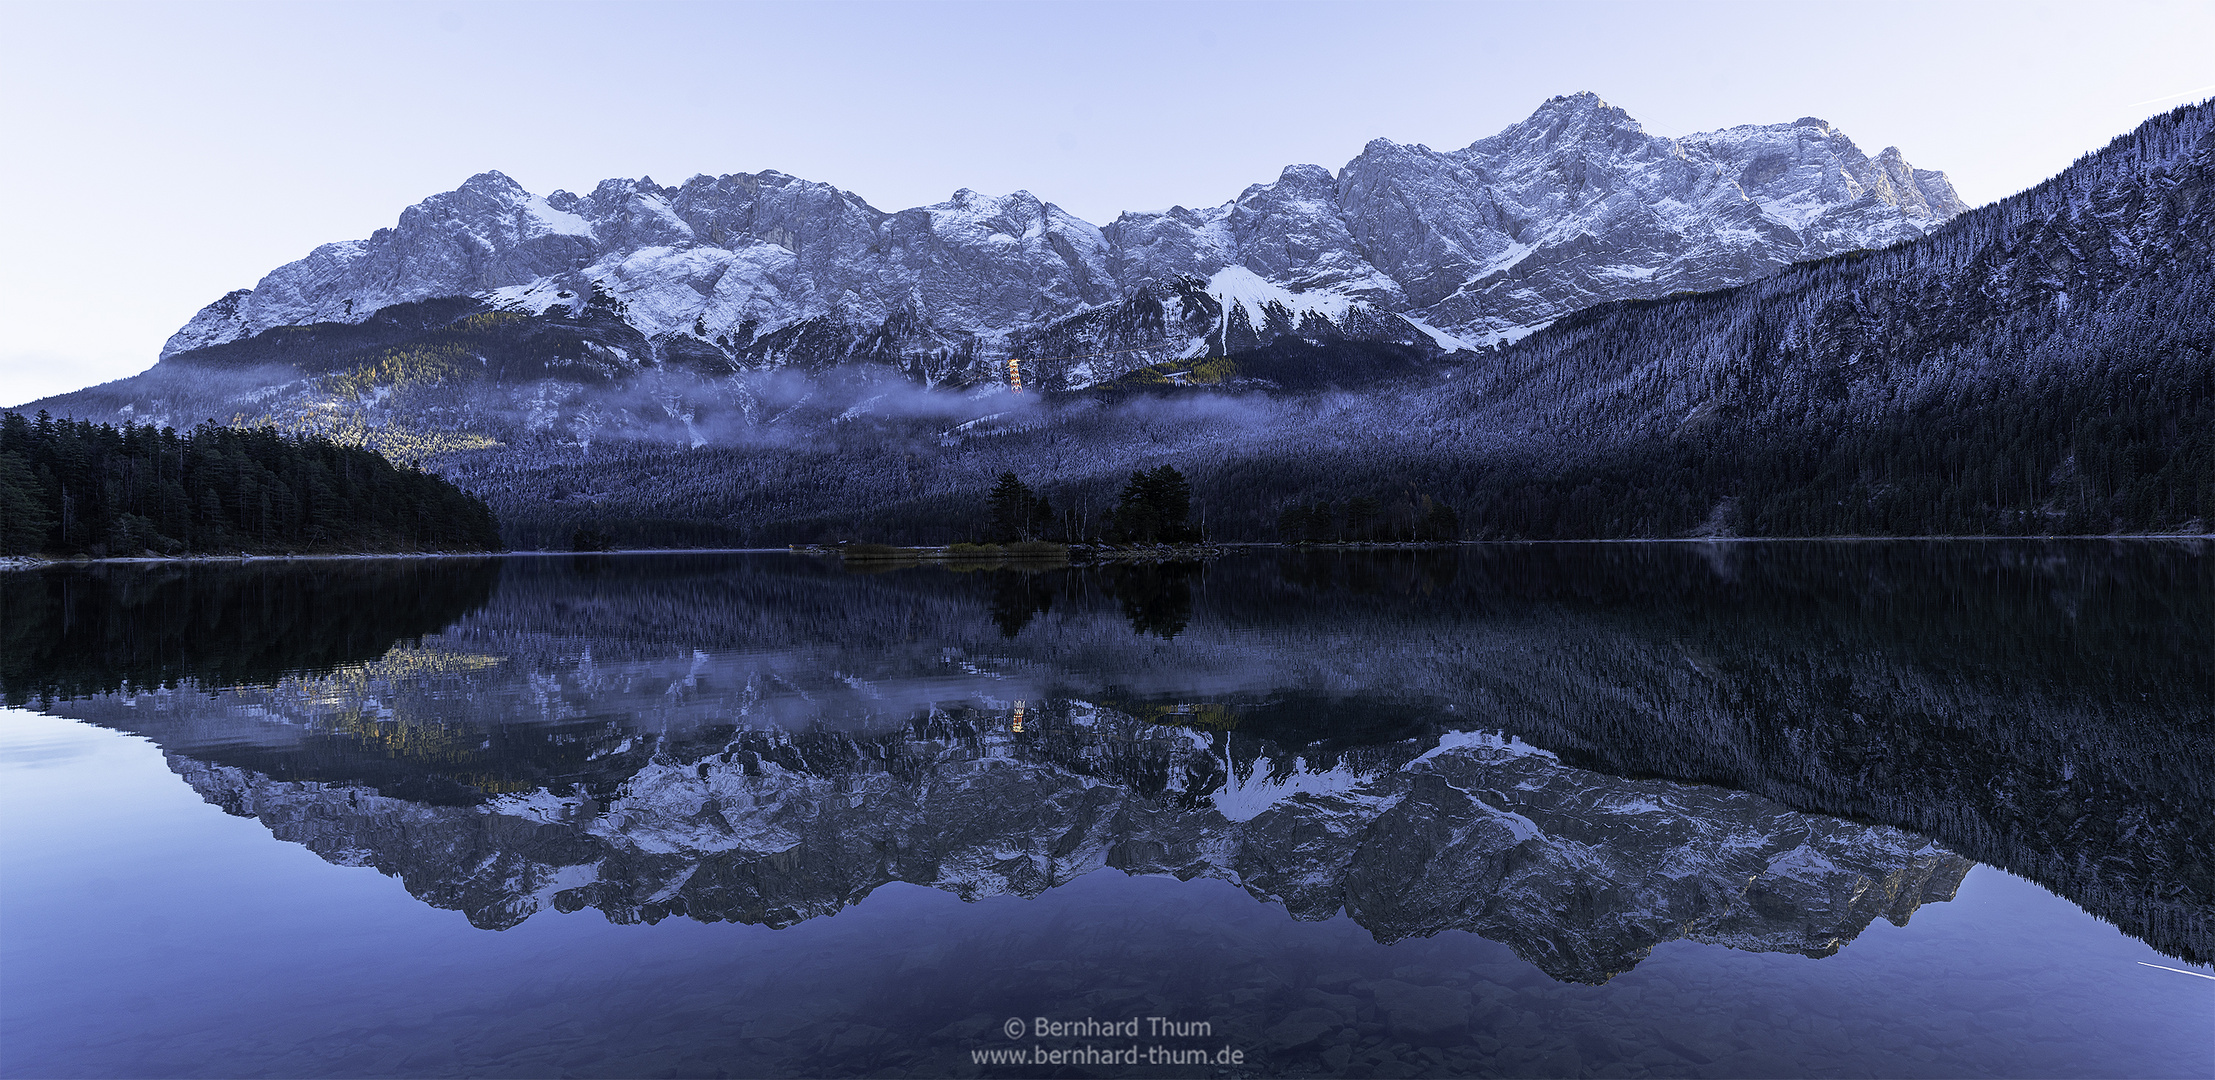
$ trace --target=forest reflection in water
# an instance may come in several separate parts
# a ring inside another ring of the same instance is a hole
[[[1383,941],[1465,928],[1508,943],[1559,979],[1601,981],[1676,936],[1822,955],[1868,924],[1949,895],[1973,858],[2029,876],[2171,955],[2202,964],[2215,954],[2208,778],[2215,777],[2215,595],[2203,546],[2187,542],[1496,546],[1383,553],[1258,552],[1191,564],[857,574],[803,557],[678,555],[70,568],[0,576],[0,687],[12,701],[150,736],[203,797],[325,855],[402,874],[418,897],[500,927],[548,907],[650,922],[671,914],[783,925],[839,909],[888,880],[923,883],[965,895],[1035,894],[1097,867],[1223,878],[1311,919],[1346,911]],[[398,807],[415,819],[403,837],[380,833]]]

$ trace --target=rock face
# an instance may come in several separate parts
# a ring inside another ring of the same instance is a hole
[[[1715,289],[1750,281],[1786,263],[1912,239],[1966,209],[1941,173],[1913,170],[1892,147],[1873,161],[1824,121],[1808,117],[1786,124],[1738,127],[1671,140],[1648,135],[1625,113],[1588,94],[1552,100],[1530,119],[1456,153],[1376,142],[1342,174],[1340,198],[1360,225],[1362,240],[1426,316],[1466,334],[1485,338],[1518,337],[1569,311],[1603,301]]]
[[[545,908],[596,908],[618,922],[674,916],[783,925],[834,913],[891,880],[930,885],[970,898],[1009,893],[1031,896],[1096,869],[1223,878],[1308,920],[1346,912],[1384,942],[1460,928],[1503,942],[1560,981],[1601,982],[1634,966],[1655,943],[1684,937],[1752,950],[1829,956],[1879,916],[1903,923],[1920,903],[1949,899],[1971,863],[1911,833],[1791,812],[1756,796],[1658,781],[1630,781],[1572,769],[1525,745],[1469,733],[1364,748],[1324,767],[1279,753],[1239,762],[1230,738],[1147,724],[1075,703],[1038,703],[1018,733],[1001,713],[936,714],[905,738],[810,737],[756,729],[700,756],[659,748],[604,801],[538,790],[470,806],[432,806],[345,784],[285,781],[172,753],[171,765],[209,801],[340,863],[377,866],[430,904],[462,910],[479,926],[506,928]]]
[[[166,343],[164,358],[290,325],[361,322],[391,304],[474,296],[507,310],[580,315],[596,299],[618,312],[661,355],[717,358],[737,367],[854,358],[936,361],[930,376],[1010,355],[1080,357],[1051,377],[1080,386],[1156,360],[1250,347],[1284,335],[1408,342],[1443,349],[1514,338],[1589,303],[1736,285],[1794,261],[1914,238],[1965,209],[1941,173],[1913,169],[1891,148],[1872,159],[1819,119],[1670,138],[1649,135],[1622,110],[1583,94],[1550,100],[1524,122],[1455,152],[1377,140],[1337,173],[1302,164],[1216,208],[1127,214],[1101,229],[1023,191],[995,198],[964,189],[945,202],[889,214],[840,189],[774,172],[695,177],[673,188],[646,179],[605,181],[588,194],[534,195],[495,171],[415,205],[369,239],[330,244],[209,305]]]

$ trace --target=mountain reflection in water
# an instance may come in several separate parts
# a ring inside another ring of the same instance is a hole
[[[226,568],[97,568],[0,575],[8,699],[151,737],[201,796],[337,863],[377,866],[426,902],[504,928],[547,908],[649,922],[669,916],[788,925],[842,909],[888,881],[1029,897],[1098,868],[1226,879],[1304,919],[1346,913],[1383,942],[1460,928],[1503,942],[1559,980],[1603,982],[1670,938],[1827,956],[1871,923],[1950,896],[1975,858],[2033,878],[2175,957],[2210,959],[2215,870],[2206,842],[2215,764],[2215,588],[2199,544],[1891,544],[1506,546],[1393,554],[1262,553],[1185,566],[844,574],[837,565],[787,556],[631,556]]]

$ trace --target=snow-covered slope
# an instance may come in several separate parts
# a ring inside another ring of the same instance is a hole
[[[1023,191],[995,198],[964,189],[943,203],[886,214],[849,192],[775,172],[696,177],[675,188],[644,179],[604,181],[589,194],[534,195],[495,171],[421,202],[366,240],[329,244],[206,307],[166,343],[164,358],[294,324],[362,321],[389,304],[471,296],[535,316],[603,298],[659,352],[722,358],[734,367],[934,356],[973,365],[1084,348],[1108,354],[1054,369],[1055,379],[1078,386],[1141,364],[1293,336],[1390,340],[1449,349],[1515,337],[1589,303],[1740,283],[1793,261],[1913,238],[1964,209],[1941,173],[1912,169],[1893,148],[1872,159],[1819,119],[1662,139],[1590,93],[1550,100],[1526,121],[1455,152],[1377,140],[1337,173],[1302,164],[1216,208],[1127,214],[1101,229]]]

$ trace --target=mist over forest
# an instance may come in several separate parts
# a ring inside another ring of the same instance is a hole
[[[138,377],[32,404],[67,417],[187,428],[207,420],[329,438],[432,471],[486,500],[514,548],[562,547],[581,528],[624,546],[713,546],[855,541],[938,544],[979,538],[988,491],[1009,472],[1054,508],[1052,540],[1096,539],[1130,476],[1171,465],[1191,481],[1195,524],[1212,540],[1410,540],[1450,512],[1456,539],[1871,535],[2026,535],[2206,532],[2215,516],[2215,109],[2203,104],[2159,116],[2045,183],[1890,247],[1805,262],[1731,289],[1587,307],[1509,345],[1449,350],[1437,342],[1372,340],[1262,304],[1262,335],[1242,304],[1209,307],[1199,292],[1180,311],[1222,320],[1208,355],[1159,361],[1159,327],[1089,316],[1085,348],[1151,341],[1109,378],[1072,387],[1064,358],[911,351],[911,339],[881,336],[810,349],[796,336],[764,367],[641,334],[602,292],[532,315],[464,297],[391,305],[364,322],[294,325],[175,355]]]

